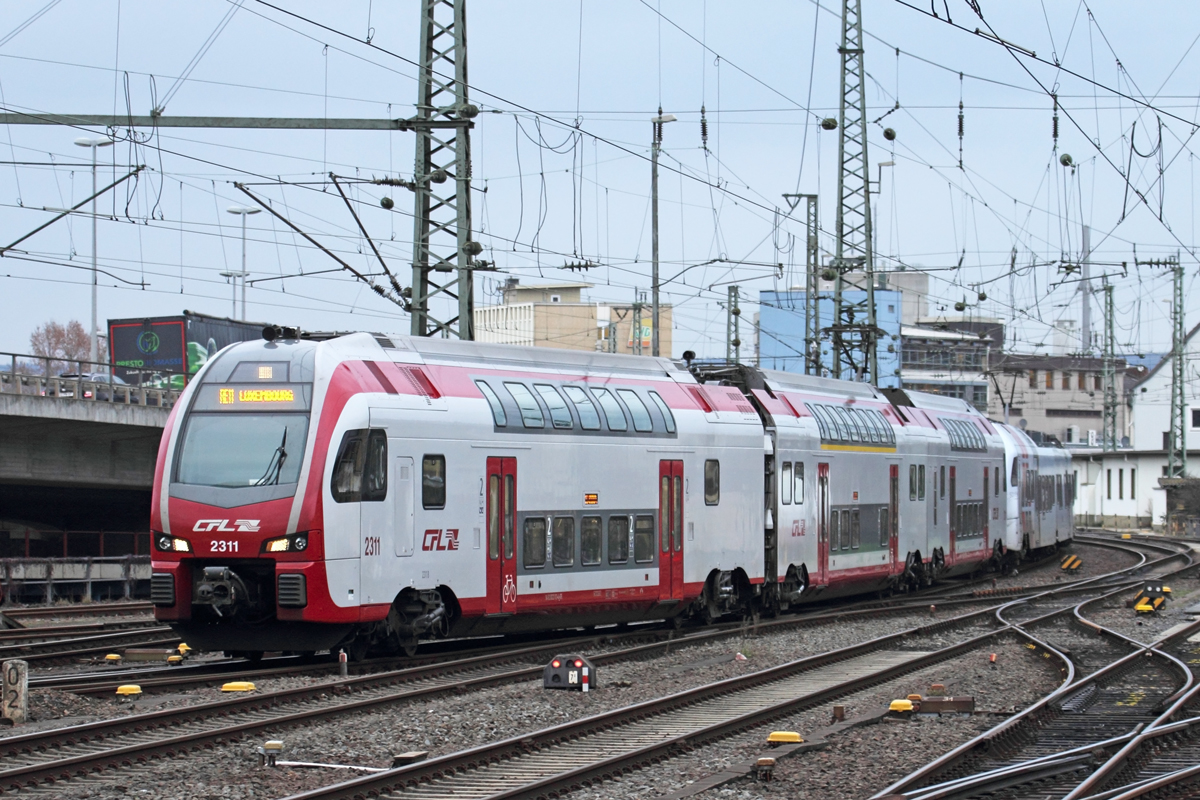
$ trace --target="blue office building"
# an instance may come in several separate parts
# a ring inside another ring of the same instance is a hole
[[[805,301],[806,292],[801,290],[760,292],[759,337],[759,363],[764,368],[804,374]],[[876,324],[887,333],[879,341],[877,353],[881,387],[899,387],[901,360],[901,291],[877,289],[874,293],[876,305]],[[833,324],[834,308],[833,298],[822,291],[818,311],[822,329]],[[824,337],[820,342],[821,358],[827,374],[832,363],[831,342]],[[866,292],[861,290],[844,291],[843,296],[846,303],[864,303]]]

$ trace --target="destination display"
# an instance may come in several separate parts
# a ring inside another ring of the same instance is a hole
[[[231,384],[227,385],[205,385],[201,387],[194,408],[198,411],[225,411],[248,410],[290,411],[308,410],[310,403],[311,386],[304,384],[276,385],[268,387],[260,385],[246,384]]]

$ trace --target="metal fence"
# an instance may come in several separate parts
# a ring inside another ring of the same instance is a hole
[[[35,355],[0,352],[0,393],[153,407],[170,408],[182,393],[177,388],[170,388],[173,383],[181,383],[185,377],[163,372],[167,387],[152,387],[129,385],[115,377],[109,364],[82,360],[57,359]]]
[[[9,530],[0,529],[0,558],[51,558],[72,559],[135,556],[145,556],[151,553],[150,532],[101,531]]]

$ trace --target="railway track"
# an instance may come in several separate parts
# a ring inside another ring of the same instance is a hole
[[[63,689],[79,695],[110,696],[120,684],[138,683],[146,694],[215,685],[232,680],[255,680],[269,677],[325,675],[339,668],[332,656],[311,658],[289,656],[271,659],[252,665],[242,660],[224,661],[175,667],[150,667],[136,670],[92,671],[67,675],[54,675],[31,678],[30,687]],[[776,621],[761,621],[753,628],[759,630],[822,625],[882,614],[901,614],[927,610],[929,605],[927,596],[901,597],[888,602],[866,601],[843,610],[802,612]],[[467,655],[504,655],[515,651],[512,645],[478,647],[478,641],[462,640],[465,649],[414,657],[371,659],[350,665],[350,671],[360,674],[455,661]],[[538,637],[539,646],[528,652],[586,648],[616,641],[668,641],[680,634],[648,625],[645,629],[623,632],[613,629],[580,636],[575,634],[548,642],[546,636]],[[991,599],[966,596],[938,601],[937,606],[943,613],[951,609],[995,602]],[[742,634],[748,627],[743,623],[727,623],[709,627],[703,635],[715,638]],[[688,643],[700,641],[691,630]]]
[[[314,684],[306,687],[140,714],[58,730],[0,739],[0,789],[8,790],[72,778],[234,739],[256,732],[393,703],[539,677],[545,657],[564,645],[560,641],[515,652],[465,658],[425,666]],[[995,602],[965,597],[938,601],[939,609],[949,603],[987,607],[877,640],[750,675],[746,684],[727,682],[666,699],[689,718],[667,747],[718,736],[807,703],[815,703],[947,658],[1000,635],[1020,635],[1035,643],[1035,638],[995,616]],[[744,625],[719,629],[593,655],[598,664],[652,656],[666,649],[744,633]],[[914,636],[979,623],[991,629],[940,650],[913,649]],[[856,615],[875,616],[882,610],[874,605],[853,610],[792,617],[759,623],[758,631],[808,626]],[[1038,595],[1084,591],[1087,584],[1103,583],[1106,575],[1067,585],[1037,588]],[[927,598],[897,601],[887,611],[928,609]],[[714,722],[717,707],[743,711],[733,721]],[[628,719],[646,718],[652,704],[641,704]],[[692,730],[700,722],[710,723],[703,731]],[[631,764],[640,763],[641,755],[633,754]],[[746,711],[745,702],[752,702],[755,711]],[[657,744],[646,752],[660,753]]]
[[[152,615],[154,606],[148,602],[119,602],[117,603],[84,603],[68,605],[38,606],[11,606],[3,609],[3,615],[17,621],[31,619],[142,615]]]
[[[1199,721],[1183,725],[1177,717],[1197,712],[1193,702],[1200,688],[1188,662],[1200,663],[1199,654],[1185,640],[1200,630],[1200,623],[1194,623],[1147,646],[1087,619],[1087,609],[1128,590],[1119,588],[1075,605],[1068,621],[1056,620],[1063,630],[1042,632],[1046,618],[1018,622],[1053,644],[1064,637],[1068,626],[1075,642],[1092,635],[1091,666],[1103,664],[1075,682],[1065,684],[1038,703],[888,787],[874,797],[931,800],[979,798],[1110,798],[1127,791],[1140,791],[1178,771],[1179,759],[1148,756],[1163,752],[1162,744],[1200,737]],[[1142,565],[1143,579],[1195,571],[1189,551],[1158,543],[1139,542],[1140,546],[1166,555]],[[1155,764],[1145,775],[1134,768],[1134,753]],[[1098,786],[1129,783],[1113,793],[1094,794]],[[1078,665],[1081,660],[1069,646],[1061,649]],[[1174,717],[1177,726],[1157,734],[1161,726],[1171,724]],[[1187,747],[1181,747],[1182,759],[1194,757]]]

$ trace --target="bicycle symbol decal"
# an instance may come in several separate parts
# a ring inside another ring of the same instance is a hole
[[[512,576],[506,576],[506,581],[503,590],[503,602],[507,603],[511,602],[515,602],[517,592],[514,580]]]

